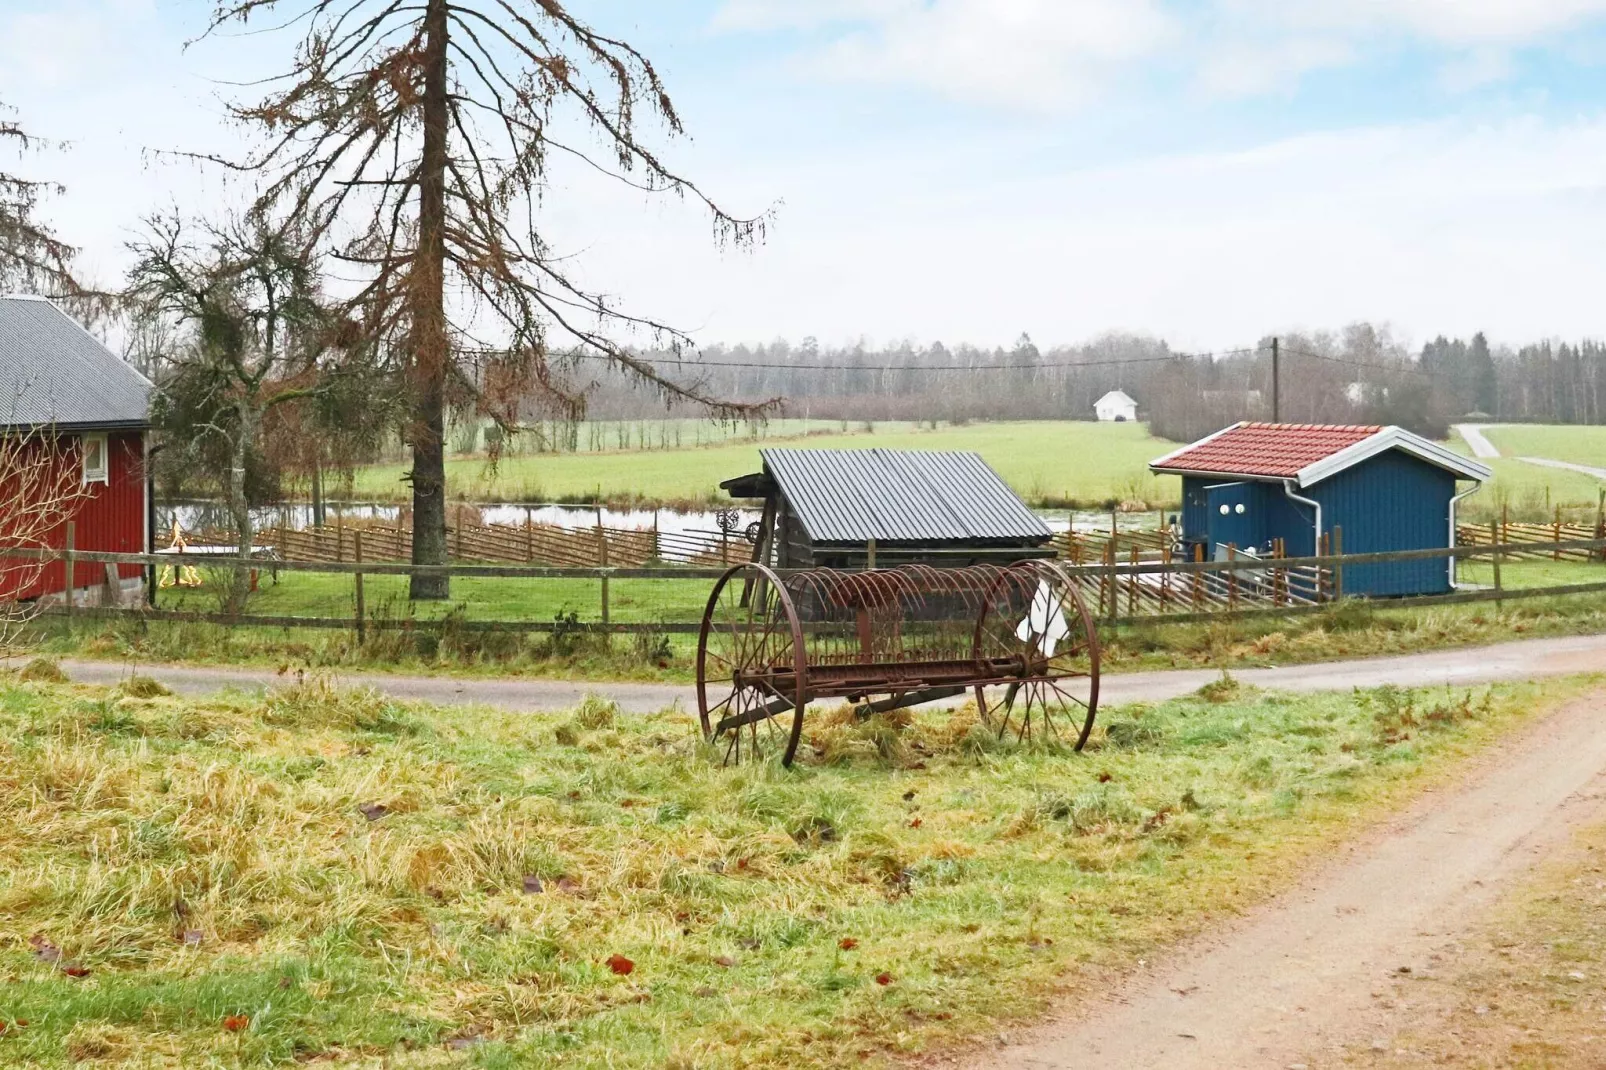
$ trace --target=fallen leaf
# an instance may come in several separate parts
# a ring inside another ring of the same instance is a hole
[[[622,976],[631,974],[636,969],[633,961],[621,955],[614,954],[605,961],[614,974]]]
[[[890,973],[882,972],[875,977],[875,981],[878,985],[885,986],[889,985],[893,982],[893,978]]]
[[[247,1014],[227,1015],[222,1021],[223,1029],[230,1032],[239,1032],[249,1027],[250,1019]]]
[[[923,819],[917,816],[909,822],[909,827],[913,829],[919,829],[923,823]]]
[[[853,938],[844,938],[839,941],[839,948],[846,951],[855,950],[858,946],[858,941]]]
[[[77,978],[87,977],[90,973],[90,969],[76,962],[63,963],[60,968],[62,973],[70,977]]]
[[[723,968],[733,968],[736,964],[735,960],[729,956],[722,955],[717,957],[713,960],[714,964]]]
[[[916,792],[912,790],[908,790],[902,796],[903,801],[912,801],[916,796]]]
[[[539,894],[545,891],[544,885],[539,876],[532,874],[526,874],[522,880],[522,886],[524,894]]]
[[[379,803],[365,803],[358,806],[359,812],[370,822],[377,821],[390,813],[389,808]]]
[[[1097,778],[1100,783],[1109,783],[1113,778],[1111,774],[1107,772],[1101,772]]]

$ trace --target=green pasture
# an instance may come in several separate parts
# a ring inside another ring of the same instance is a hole
[[[561,1067],[584,1070],[888,1067],[976,1040],[1093,994],[1182,938],[1285,889],[1294,874],[1562,699],[1582,683],[1293,695],[1254,692],[1225,678],[1180,701],[1107,710],[1087,752],[1003,741],[976,721],[975,709],[858,722],[845,711],[821,711],[807,724],[800,765],[724,768],[684,712],[627,718],[597,699],[562,714],[431,708],[310,682],[261,697],[175,698],[144,677],[112,690],[70,686],[47,663],[0,679],[0,850],[10,863],[0,873],[0,1063],[34,1067]]]
[[[759,448],[769,445],[837,449],[893,448],[978,451],[1026,501],[1040,505],[1076,504],[1096,507],[1109,500],[1164,504],[1180,498],[1176,479],[1157,479],[1146,472],[1148,462],[1176,448],[1176,444],[1151,437],[1141,425],[1041,421],[943,426],[936,430],[907,423],[851,426],[852,430],[813,428],[810,433],[696,447],[635,449],[504,457],[493,469],[483,457],[456,458],[447,462],[449,489],[454,497],[476,501],[526,502],[592,500],[696,504],[728,500],[718,489],[719,482],[760,469]],[[352,492],[361,499],[400,499],[408,495],[404,465],[379,465],[358,470]]]
[[[1503,458],[1536,457],[1562,461],[1599,468],[1606,468],[1606,426],[1552,425],[1496,425],[1485,429],[1485,435],[1501,452]]]

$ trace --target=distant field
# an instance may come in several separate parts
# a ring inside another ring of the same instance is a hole
[[[857,429],[844,432],[816,421],[811,433],[692,447],[671,447],[505,457],[492,473],[481,457],[454,459],[447,463],[451,495],[480,501],[623,500],[699,503],[720,500],[720,481],[758,470],[761,446],[782,445],[851,449],[887,448],[978,451],[1026,500],[1039,504],[1076,503],[1094,505],[1112,498],[1162,504],[1179,498],[1176,479],[1155,479],[1145,470],[1148,462],[1174,449],[1177,444],[1151,437],[1141,425],[1080,422],[1010,422],[923,430],[909,423],[876,424],[873,432]],[[362,498],[395,499],[406,496],[405,465],[383,465],[359,471],[353,493]]]
[[[1503,457],[1538,457],[1606,468],[1606,426],[1503,425],[1489,428],[1485,435],[1501,452]]]

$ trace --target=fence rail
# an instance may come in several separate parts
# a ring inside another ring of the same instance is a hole
[[[481,563],[422,566],[398,560],[369,560],[370,538],[366,531],[340,551],[345,560],[256,560],[246,564],[212,554],[131,554],[18,547],[0,548],[0,558],[72,562],[78,576],[112,565],[142,567],[151,578],[182,579],[190,566],[200,587],[163,586],[151,605],[88,605],[81,596],[43,611],[85,618],[216,623],[263,627],[367,630],[453,628],[468,631],[548,632],[566,629],[620,632],[694,633],[708,590],[723,568],[640,564],[637,556],[604,566]],[[1380,605],[1437,605],[1606,591],[1606,568],[1592,569],[1606,554],[1606,538],[1472,543],[1455,548],[1295,557],[1237,556],[1229,560],[1179,561],[1132,546],[1123,562],[1106,546],[1098,563],[1063,564],[1093,612],[1103,621],[1120,624],[1177,622],[1313,611],[1344,597],[1345,572],[1360,567],[1423,561],[1475,561],[1492,567],[1493,584],[1449,593],[1381,601]],[[450,603],[410,603],[405,580],[413,576],[448,576],[455,582]],[[1561,567],[1533,566],[1556,573],[1531,586],[1502,584],[1501,564],[1536,560],[1562,562]],[[242,611],[226,612],[221,597],[236,570],[249,569],[255,582]]]

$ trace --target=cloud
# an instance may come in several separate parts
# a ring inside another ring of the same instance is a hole
[[[1012,105],[1041,110],[1082,102],[1117,67],[1156,52],[1171,36],[1175,24],[1156,0],[819,0],[730,0],[714,21],[717,29],[832,29],[828,43],[804,56],[804,66],[834,80],[914,85],[957,100]]]
[[[1195,4],[1178,0],[727,0],[713,21],[721,32],[800,32],[803,66],[828,79],[909,85],[958,99],[1038,109],[1081,104],[1115,85],[1143,79],[1144,64],[1157,61],[1156,69],[1191,71],[1197,87],[1215,96],[1238,97],[1289,90],[1308,72],[1355,65],[1380,49],[1401,44],[1423,45],[1444,55],[1438,84],[1447,91],[1462,92],[1509,77],[1512,48],[1563,43],[1562,36],[1606,15],[1606,0],[1201,0]]]
[[[708,250],[700,218],[588,211],[572,224],[595,242],[585,265],[640,307],[702,329],[705,341],[906,336],[1006,345],[1024,329],[1042,344],[1081,340],[1110,329],[1152,330],[1186,349],[1229,347],[1284,329],[1338,327],[1358,319],[1392,323],[1409,338],[1486,330],[1499,340],[1600,336],[1606,326],[1593,295],[1606,287],[1606,193],[1600,177],[1606,154],[1606,116],[1573,123],[1455,121],[1386,125],[1280,139],[1245,150],[1174,154],[1120,164],[1017,173],[953,161],[985,156],[985,144],[884,147],[853,157],[771,162],[769,173],[749,176],[754,190],[788,189],[788,209],[768,245],[735,257]],[[599,214],[617,232],[596,233]]]
[[[1354,61],[1357,52],[1350,42],[1337,38],[1303,37],[1279,42],[1273,47],[1234,42],[1208,54],[1200,62],[1196,78],[1200,88],[1214,97],[1247,97],[1293,87],[1303,75],[1319,69],[1342,67]]]

